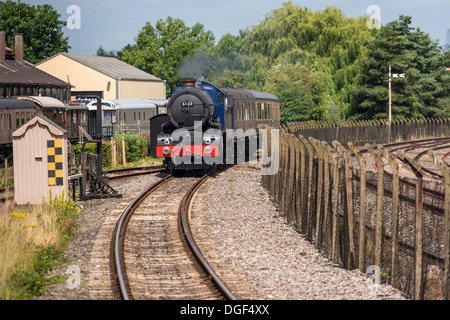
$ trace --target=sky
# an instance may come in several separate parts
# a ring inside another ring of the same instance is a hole
[[[210,30],[214,35],[217,42],[225,34],[239,35],[239,31],[260,23],[273,10],[281,7],[285,0],[211,0],[207,1],[195,0],[19,0],[22,2],[34,5],[48,4],[54,7],[61,16],[60,19],[68,22],[68,26],[63,28],[65,36],[69,37],[70,53],[90,55],[95,55],[100,45],[106,50],[120,50],[128,44],[133,44],[137,35],[144,25],[149,22],[154,26],[157,21],[161,19],[165,20],[168,16],[183,20],[187,26],[192,26],[198,22],[204,25],[205,30]],[[379,14],[381,25],[397,19],[402,14],[412,17],[412,27],[418,27],[441,45],[445,44],[447,31],[450,27],[450,1],[445,0],[316,0],[292,0],[294,4],[314,10],[322,10],[329,6],[339,7],[347,17],[374,16],[376,12],[367,8],[376,5],[379,9]]]

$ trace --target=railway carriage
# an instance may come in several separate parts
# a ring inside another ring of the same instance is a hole
[[[41,113],[57,124],[64,128],[65,124],[65,109],[64,105],[57,100],[52,98],[40,97],[19,97],[16,99],[0,99],[0,157],[4,159],[12,157],[12,133],[34,117],[36,114]]]
[[[145,99],[121,99],[119,100],[113,100],[117,114],[116,116],[117,126],[118,130],[135,132],[142,130],[150,130],[150,126],[149,119],[154,116],[158,113],[158,108],[157,104],[149,100]]]
[[[86,133],[88,130],[88,107],[83,103],[76,101],[74,101],[69,103],[66,107],[66,129],[68,133],[69,140],[74,142],[80,139],[84,134],[80,131],[80,127],[84,129]]]

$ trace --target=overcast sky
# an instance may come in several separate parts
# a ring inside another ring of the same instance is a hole
[[[206,30],[212,31],[217,41],[225,34],[237,35],[241,29],[260,23],[271,10],[282,7],[284,0],[212,0],[206,1],[192,0],[23,0],[21,2],[32,4],[51,4],[61,15],[61,20],[69,21],[72,29],[66,27],[62,30],[69,38],[70,52],[80,54],[95,55],[100,45],[106,50],[119,50],[128,44],[132,44],[140,29],[149,21],[153,26],[160,19],[164,20],[169,16],[183,20],[189,27],[198,22],[203,24]],[[322,10],[328,6],[335,6],[341,9],[346,16],[356,17],[365,15],[369,6],[375,5],[380,8],[381,21],[382,25],[398,18],[401,14],[411,16],[413,25],[430,34],[431,38],[441,44],[445,44],[447,30],[450,26],[450,0],[444,0],[297,0],[293,0],[295,4],[314,10]],[[74,5],[80,9],[79,20],[74,19],[76,11],[68,11]],[[79,21],[79,25],[74,24]]]

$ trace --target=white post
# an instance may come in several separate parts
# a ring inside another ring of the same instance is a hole
[[[392,83],[391,76],[392,76],[391,71],[391,66],[389,66],[389,81],[388,79],[389,87],[389,124],[390,124],[392,119],[391,108],[392,103],[391,86],[391,81]]]

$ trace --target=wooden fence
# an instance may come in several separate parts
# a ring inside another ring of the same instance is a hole
[[[450,136],[450,119],[438,118],[424,118],[422,119],[415,119],[393,120],[391,124],[383,120],[336,121],[317,121],[293,122],[283,126],[286,131],[297,135],[300,134],[306,137],[313,137],[321,141],[326,141],[330,144],[335,140],[345,144],[351,142],[357,145],[361,143],[389,143],[419,139],[427,137],[433,137]]]
[[[399,153],[400,162],[380,145],[356,146],[350,142],[345,146],[336,140],[331,143],[312,138],[280,132],[279,154],[270,155],[273,159],[279,156],[279,169],[276,174],[263,176],[263,184],[270,192],[279,209],[286,215],[287,222],[297,227],[316,247],[333,261],[349,269],[357,268],[364,273],[372,266],[379,266],[383,283],[388,283],[415,299],[450,299],[450,169],[440,161],[440,165],[446,183],[423,181],[420,166],[411,159]],[[409,166],[414,173],[409,177],[399,177],[399,165]],[[429,157],[435,157],[430,151]]]

